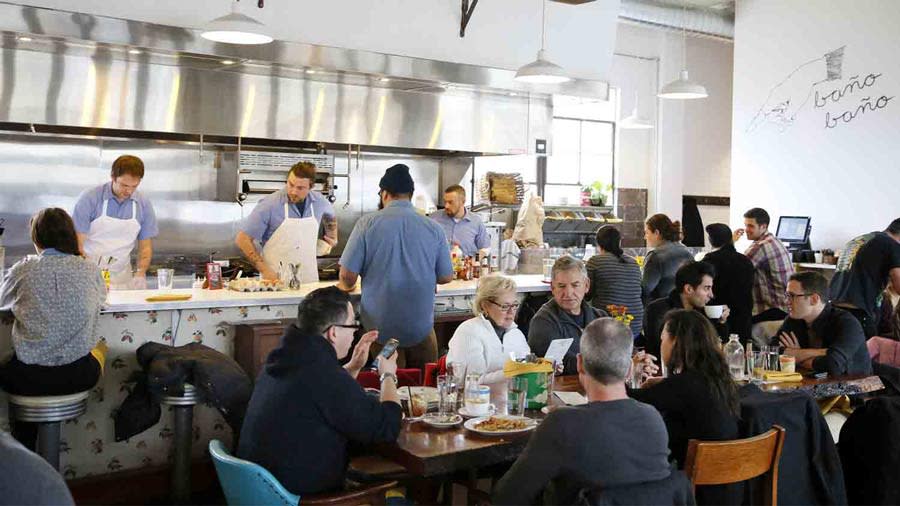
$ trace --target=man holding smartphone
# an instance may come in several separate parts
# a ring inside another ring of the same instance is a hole
[[[348,442],[364,444],[394,442],[400,431],[402,412],[397,391],[397,353],[378,358],[377,365],[381,378],[380,400],[368,395],[356,381],[356,375],[366,363],[371,345],[378,337],[378,331],[366,332],[352,351],[351,359],[342,367],[339,361],[350,354],[357,323],[349,295],[333,286],[315,290],[305,297],[298,309],[297,323],[287,328],[280,347],[272,351],[256,382],[242,427],[237,455],[241,458],[260,464],[268,470],[292,493],[302,495],[336,491],[343,487],[348,463]]]

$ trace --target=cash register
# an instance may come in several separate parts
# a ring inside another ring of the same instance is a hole
[[[807,216],[781,216],[779,219],[775,237],[783,243],[791,254],[794,262],[810,262],[814,261],[814,254],[811,247],[809,239],[811,228],[811,218]]]

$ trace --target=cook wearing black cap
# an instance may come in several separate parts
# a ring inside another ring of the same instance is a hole
[[[415,186],[407,165],[398,164],[388,168],[379,183],[379,211],[365,215],[358,220],[349,238],[340,260],[340,279],[338,287],[348,291],[353,289],[359,276],[363,277],[360,316],[365,330],[379,330],[379,340],[371,348],[374,355],[389,338],[400,340],[398,367],[424,368],[424,364],[437,360],[437,345],[433,327],[433,308],[436,284],[449,283],[454,278],[447,247],[447,240],[442,228],[431,220],[418,214],[410,202]]]
[[[714,297],[707,305],[727,305],[730,310],[730,314],[727,321],[729,333],[738,334],[742,343],[746,343],[751,336],[752,296],[754,269],[752,262],[744,255],[737,252],[734,247],[732,237],[732,231],[728,225],[721,223],[715,223],[705,226],[710,245],[715,249],[704,257],[704,261],[714,264],[716,275],[714,281]]]

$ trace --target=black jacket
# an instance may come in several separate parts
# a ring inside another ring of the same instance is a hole
[[[231,358],[200,343],[192,343],[178,347],[152,342],[140,346],[136,351],[137,360],[143,371],[137,375],[137,384],[115,415],[115,440],[123,441],[155,425],[159,420],[161,412],[157,399],[159,395],[183,395],[184,383],[190,383],[198,389],[202,397],[220,411],[235,433],[240,432],[245,410],[252,391],[252,382],[244,370]]]
[[[363,389],[341,366],[332,345],[321,336],[303,335],[295,325],[287,328],[280,347],[271,352],[264,368],[257,379],[242,430],[237,453],[238,457],[257,463],[269,471],[292,493],[302,495],[342,489],[348,463],[348,442],[353,441],[365,444],[396,441],[401,425],[401,409],[399,403],[381,402],[365,393]]]
[[[573,338],[574,340],[564,358],[564,375],[577,374],[576,357],[580,349],[580,337],[584,327],[575,322],[574,317],[559,307],[554,298],[541,307],[532,319],[528,331],[528,343],[532,352],[541,357],[545,354],[552,340]],[[587,315],[585,326],[595,319],[610,316],[605,311],[592,306],[584,299],[581,306],[582,314]]]
[[[733,245],[729,244],[717,250],[709,253],[703,259],[714,266],[716,272],[713,289],[714,297],[708,304],[713,305],[727,305],[731,311],[727,323],[728,332],[738,334],[742,343],[746,343],[751,336],[753,300],[752,291],[755,270],[752,262],[744,255],[736,251]]]
[[[813,367],[816,372],[826,372],[831,376],[854,374],[872,374],[871,360],[866,344],[866,339],[859,321],[848,312],[834,307],[828,302],[820,315],[812,322],[812,330],[821,340],[821,347],[828,348],[827,355],[813,359]],[[772,341],[773,345],[778,343],[778,337],[784,332],[794,332],[802,349],[819,347],[810,341],[809,329],[804,320],[787,318]]]
[[[897,471],[900,466],[900,397],[883,396],[870,400],[856,409],[843,426],[840,433],[839,453],[846,481],[849,504],[900,504],[900,480],[897,480]]]
[[[840,458],[827,424],[812,396],[802,392],[769,393],[760,391],[754,384],[741,388],[741,437],[749,437],[761,434],[769,430],[775,423],[784,428],[786,432],[778,473],[778,503],[787,505],[802,504],[836,505],[848,504]],[[749,486],[744,490],[751,495],[743,504],[762,504],[761,498],[752,495],[757,487]]]
[[[661,359],[660,351],[661,337],[665,314],[669,311],[675,309],[684,309],[679,292],[673,289],[668,296],[654,301],[649,304],[645,312],[644,325],[645,351]],[[709,320],[716,329],[718,334],[722,339],[726,339],[728,335],[728,331],[725,325],[716,320]],[[705,316],[704,310],[696,310],[698,311]]]
[[[657,505],[692,506],[696,504],[690,481],[682,471],[673,470],[669,477],[655,481],[614,487],[591,489],[584,489],[579,495],[577,504],[587,506],[653,506]]]

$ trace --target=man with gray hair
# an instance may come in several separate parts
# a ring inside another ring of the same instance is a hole
[[[570,338],[574,339],[563,360],[564,368],[562,373],[567,375],[576,374],[576,356],[579,351],[579,337],[588,324],[598,318],[608,316],[605,311],[592,307],[585,299],[590,283],[584,263],[578,259],[567,255],[559,258],[554,264],[551,273],[551,290],[553,299],[544,304],[536,313],[529,324],[528,343],[532,351],[539,356],[544,356],[553,340]]]
[[[543,493],[544,504],[574,504],[581,489],[605,489],[666,479],[670,474],[668,436],[662,417],[655,408],[627,397],[624,379],[630,374],[633,337],[629,328],[613,318],[603,317],[593,321],[585,328],[580,340],[581,352],[577,355],[576,364],[579,379],[589,403],[585,405],[557,409],[550,413],[536,430],[522,454],[498,484],[493,499],[494,504],[537,504]]]

